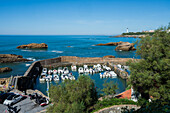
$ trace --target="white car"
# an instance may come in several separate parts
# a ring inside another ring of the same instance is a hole
[[[22,96],[21,95],[17,93],[18,94],[13,94],[7,97],[7,99],[2,103],[5,105],[11,105],[16,103],[22,99],[24,97]]]

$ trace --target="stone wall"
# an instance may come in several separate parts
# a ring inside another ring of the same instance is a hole
[[[113,105],[115,106],[108,107],[100,110],[96,112],[93,113],[121,113],[122,112],[122,108],[126,108],[127,106],[127,109],[131,109],[134,108],[136,110],[140,108],[141,107],[139,107],[135,105]]]
[[[42,66],[51,65],[56,63],[60,63],[61,61],[61,57],[56,57],[58,58],[47,59],[39,61]]]

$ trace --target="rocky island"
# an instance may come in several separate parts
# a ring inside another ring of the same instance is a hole
[[[39,49],[48,48],[48,45],[44,43],[39,44],[35,43],[30,43],[32,44],[22,45],[21,45],[16,48],[21,49]]]
[[[8,67],[2,67],[4,68],[0,68],[0,73],[7,72],[13,71],[12,70],[12,69]]]
[[[29,60],[22,57],[24,56],[12,54],[0,54],[0,63],[7,63],[18,62],[22,62],[31,61],[33,60]]]
[[[95,46],[118,46],[114,49],[116,50],[127,51],[133,50],[136,50],[135,46],[134,48],[134,43],[125,42],[119,41],[121,42],[111,42],[103,44],[103,43],[98,44]]]

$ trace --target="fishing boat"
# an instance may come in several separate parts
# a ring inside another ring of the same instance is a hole
[[[75,80],[75,77],[71,74],[73,73],[69,73],[68,76],[69,79],[71,80]]]
[[[74,65],[72,65],[71,68],[72,71],[76,71],[77,69],[78,68]]]
[[[117,76],[117,74],[113,71],[111,71],[109,72],[112,78],[118,77]]]
[[[57,74],[57,70],[55,68],[53,71],[53,74]]]
[[[89,73],[89,69],[88,68],[84,68],[84,73]]]
[[[52,75],[48,75],[45,79],[47,80],[45,81],[52,81]]]
[[[69,74],[69,71],[67,67],[64,67],[63,72],[65,74]]]
[[[40,83],[41,82],[44,82],[46,77],[46,74],[44,73],[42,73],[39,78]]]
[[[89,67],[88,66],[88,65],[83,65],[84,69]]]
[[[106,67],[106,71],[111,71],[111,68],[110,67]]]
[[[102,65],[103,69],[106,69],[107,66],[106,65]]]
[[[95,70],[91,68],[89,70],[90,74],[94,74],[95,72]]]
[[[48,74],[51,75],[53,74],[53,70],[48,70]]]
[[[58,70],[58,74],[63,74],[63,70],[62,67],[59,67]]]
[[[60,80],[58,75],[56,74],[52,75],[54,76],[53,79],[54,77],[54,81],[59,81]]]
[[[79,67],[78,72],[80,73],[78,74],[83,74],[84,72],[84,71],[83,67]]]
[[[47,68],[43,68],[42,73],[46,73],[47,75]]]

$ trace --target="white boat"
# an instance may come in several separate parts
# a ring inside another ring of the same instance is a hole
[[[47,75],[47,68],[43,68],[42,71],[42,73],[46,73]]]
[[[46,77],[46,75],[45,74],[41,74],[39,78],[40,83],[41,82],[44,82]]]
[[[107,66],[106,65],[102,65],[103,69],[106,69]]]
[[[57,74],[57,70],[55,68],[53,71],[53,74]]]
[[[71,68],[72,71],[76,71],[77,69],[78,68],[74,65],[72,65]]]
[[[103,74],[102,73],[99,74],[101,79],[102,77],[103,79]]]
[[[89,69],[88,68],[84,68],[84,73],[89,73]]]
[[[117,77],[117,74],[113,71],[111,71],[109,72],[112,78]]]
[[[97,67],[97,65],[93,65],[93,68],[96,69]]]
[[[111,68],[110,67],[106,67],[107,72],[108,71],[111,71]]]
[[[56,74],[52,75],[55,77],[53,77],[54,81],[59,81],[59,76]]]
[[[80,73],[78,74],[83,74],[84,72],[83,67],[79,67],[78,71]]]
[[[65,80],[65,75],[63,73],[61,76],[62,81],[63,80]]]
[[[101,65],[99,64],[97,64],[97,68],[101,68]]]
[[[58,70],[58,74],[63,74],[63,70],[62,67],[59,67]]]
[[[47,80],[45,81],[52,81],[52,75],[48,75],[45,79]]]
[[[95,72],[95,70],[91,68],[89,70],[90,74],[94,74]]]
[[[48,74],[51,75],[52,75],[53,71],[54,70],[48,70]]]
[[[69,79],[71,80],[75,80],[75,77],[71,74],[73,73],[69,73],[68,76]]]
[[[99,67],[96,69],[100,72],[104,70],[100,67]]]
[[[68,68],[66,67],[64,67],[63,72],[64,74],[68,74],[69,72]]]
[[[123,67],[119,64],[116,66],[119,68]]]
[[[89,67],[88,66],[88,65],[83,65],[84,69]]]

